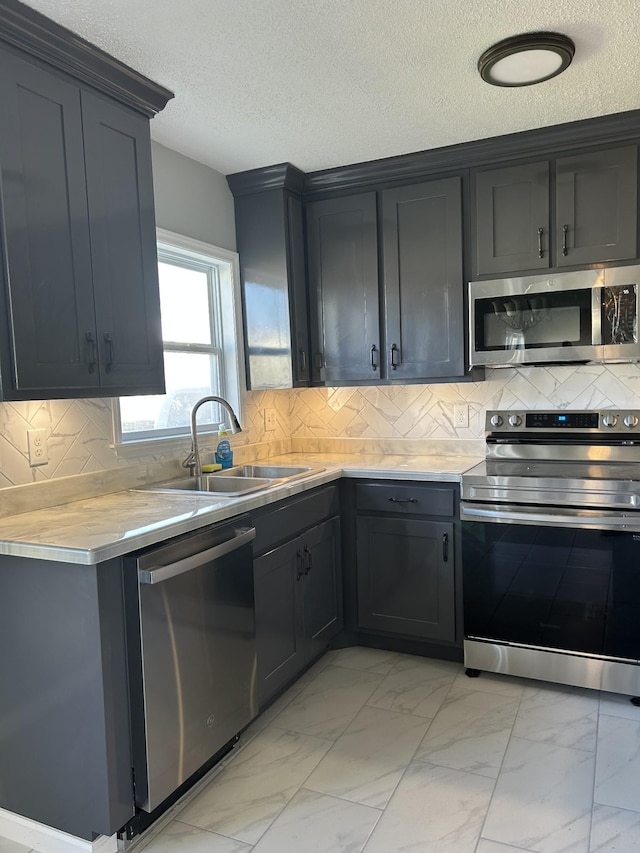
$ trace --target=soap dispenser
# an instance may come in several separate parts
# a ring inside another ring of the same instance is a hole
[[[221,464],[223,469],[231,468],[233,465],[233,452],[229,440],[225,437],[230,433],[225,423],[220,424],[218,432],[219,439],[215,453],[215,462]]]

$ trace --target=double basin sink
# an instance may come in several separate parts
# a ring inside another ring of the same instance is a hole
[[[321,472],[325,468],[263,465],[245,465],[234,467],[210,474],[203,474],[199,477],[184,477],[146,487],[147,490],[167,492],[200,492],[231,497],[236,497],[272,487]]]

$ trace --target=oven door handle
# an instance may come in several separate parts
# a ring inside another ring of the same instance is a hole
[[[154,584],[165,581],[176,576],[192,570],[228,554],[251,542],[256,536],[255,528],[241,528],[234,531],[233,537],[219,544],[180,560],[149,570],[138,570],[138,579],[140,584]]]
[[[569,510],[562,508],[554,508],[553,513],[543,511],[520,509],[514,509],[507,506],[484,506],[470,505],[462,503],[460,507],[460,515],[461,521],[479,521],[491,523],[521,523],[534,526],[575,527],[586,528],[590,527],[609,530],[627,530],[640,529],[638,525],[640,518],[632,518],[623,513],[612,513],[608,515],[603,515],[587,510]]]

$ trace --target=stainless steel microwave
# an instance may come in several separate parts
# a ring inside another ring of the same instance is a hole
[[[497,280],[475,281],[469,283],[470,365],[499,367],[551,363],[640,361],[640,348],[638,326],[640,286],[640,266],[630,266]]]

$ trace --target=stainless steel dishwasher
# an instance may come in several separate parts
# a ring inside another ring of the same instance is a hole
[[[255,533],[247,517],[176,538],[169,543],[139,552],[124,562],[127,609],[134,779],[136,806],[150,813],[226,745],[257,715],[256,655],[252,544]]]

